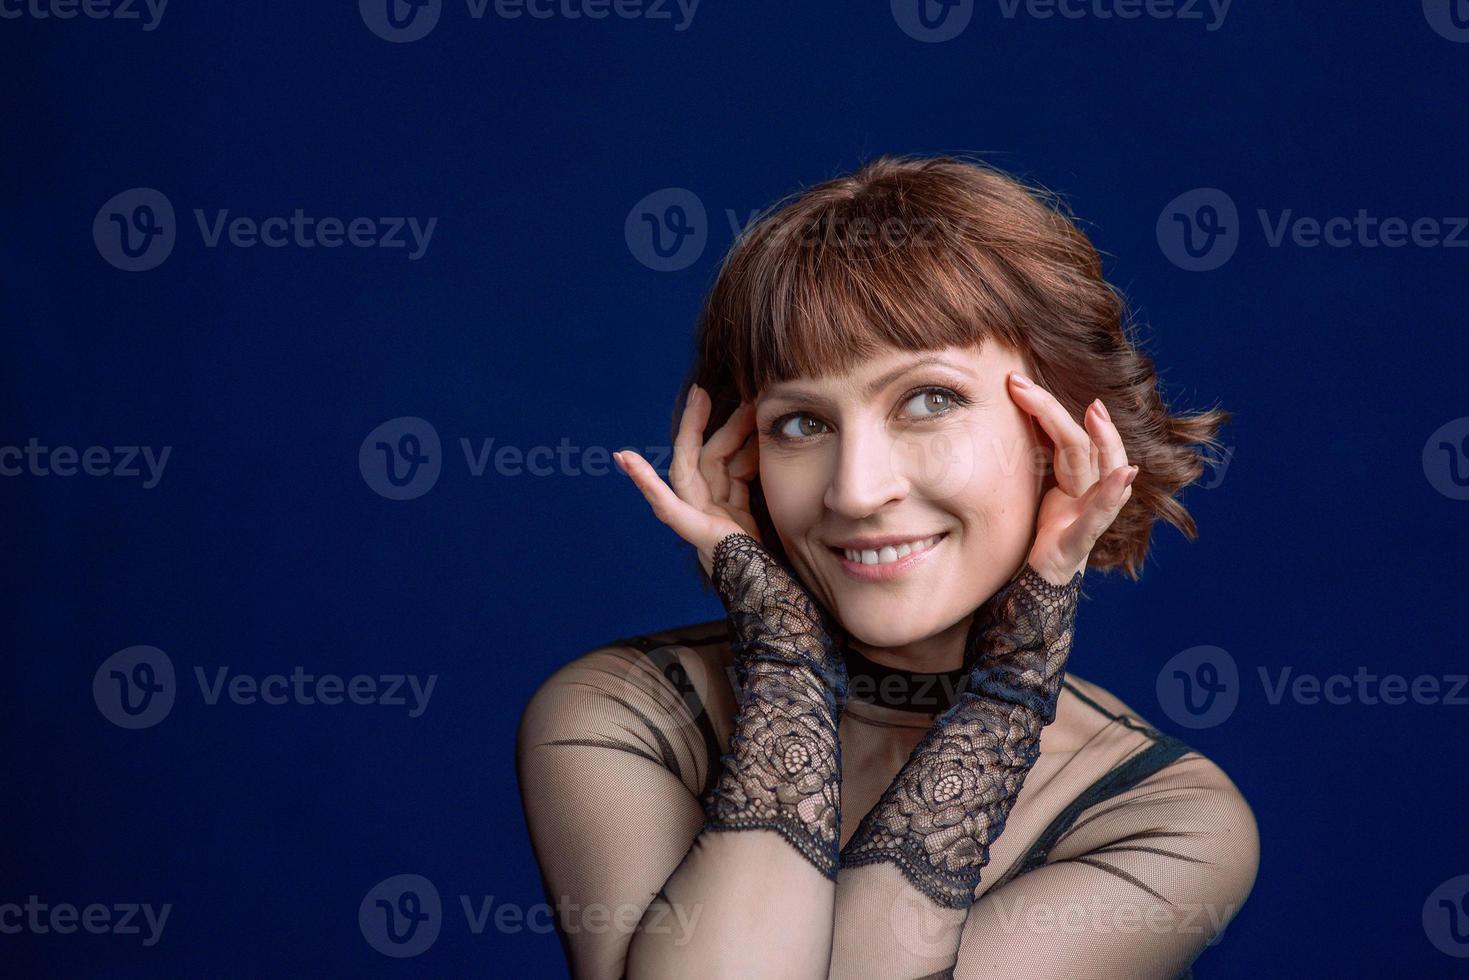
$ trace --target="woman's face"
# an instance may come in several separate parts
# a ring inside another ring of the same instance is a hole
[[[1028,370],[1021,354],[994,341],[977,347],[925,352],[894,351],[864,362],[846,375],[796,379],[770,386],[756,401],[761,484],[770,516],[795,572],[857,641],[872,647],[895,647],[918,642],[951,627],[971,613],[1013,575],[1029,552],[1044,483],[1049,439],[1008,395],[1008,373]]]

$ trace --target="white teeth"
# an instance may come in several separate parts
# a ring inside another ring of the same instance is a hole
[[[903,543],[897,546],[885,546],[880,549],[867,549],[863,550],[845,549],[843,553],[849,561],[866,565],[883,564],[894,562],[911,554],[926,550],[936,544],[942,535],[936,535],[925,539]]]

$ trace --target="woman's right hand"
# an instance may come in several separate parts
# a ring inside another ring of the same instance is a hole
[[[712,575],[712,556],[715,545],[730,533],[746,533],[760,542],[760,535],[750,510],[748,482],[758,473],[758,436],[754,435],[754,412],[752,404],[744,401],[704,446],[701,437],[710,416],[711,400],[707,392],[694,384],[690,389],[680,421],[669,472],[671,488],[645,459],[631,449],[612,454],[615,460],[643,494],[657,517],[696,548],[705,573]]]

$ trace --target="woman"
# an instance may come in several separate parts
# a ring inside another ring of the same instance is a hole
[[[573,974],[578,977],[1180,977],[1239,909],[1254,881],[1259,843],[1251,808],[1221,769],[1067,668],[1084,569],[1120,568],[1136,580],[1157,517],[1195,537],[1193,521],[1173,495],[1198,478],[1226,411],[1172,415],[1162,402],[1151,361],[1137,349],[1093,246],[1054,202],[989,166],[955,158],[885,157],[791,197],[751,226],[728,254],[700,317],[698,355],[678,420],[669,483],[630,450],[616,458],[660,519],[693,546],[728,618],[607,644],[560,668],[538,690],[521,721],[517,759],[527,821]],[[1081,645],[1102,655],[1127,639],[1091,636]]]

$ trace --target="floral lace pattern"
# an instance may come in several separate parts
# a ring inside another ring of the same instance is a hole
[[[1073,635],[1081,572],[1061,587],[1048,582],[1028,564],[976,614],[965,662],[972,664],[970,685],[919,742],[895,780],[863,820],[840,857],[843,868],[890,861],[914,886],[940,906],[962,910],[970,906],[992,843],[1000,834],[1025,778],[1039,756],[1040,730],[1053,719]]]
[[[833,639],[837,628],[801,584],[748,534],[731,534],[720,540],[713,553],[713,582],[727,609],[731,625],[731,641],[741,702],[729,751],[723,757],[719,781],[704,802],[707,830],[767,829],[779,833],[827,878],[836,880],[840,846],[840,751],[838,720],[847,698],[846,666]]]

